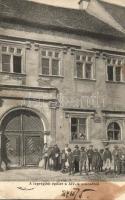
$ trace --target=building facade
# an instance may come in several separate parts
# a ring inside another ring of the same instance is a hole
[[[0,3],[0,127],[1,149],[3,145],[3,134],[8,138],[7,149],[8,156],[11,161],[11,165],[15,167],[30,166],[38,165],[38,162],[41,157],[43,145],[46,141],[49,145],[58,144],[60,148],[64,148],[65,144],[69,144],[72,146],[76,144],[88,146],[88,145],[97,141],[104,145],[124,144],[125,136],[125,96],[124,92],[125,88],[125,26],[124,22],[120,21],[124,14],[125,8],[98,1],[86,1],[86,5],[84,10],[84,1],[80,1],[80,10],[62,8],[40,4],[24,0],[5,0],[1,0]],[[121,13],[120,20],[115,14],[117,10]]]

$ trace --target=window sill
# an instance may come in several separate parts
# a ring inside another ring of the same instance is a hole
[[[107,143],[112,144],[117,143],[115,144],[119,143],[123,143],[123,140],[102,140],[103,143]]]
[[[39,77],[43,77],[52,78],[64,78],[64,76],[58,75],[47,75],[39,74]]]
[[[91,142],[91,140],[70,140],[69,143],[71,144],[75,144],[73,145],[78,144],[84,144],[82,145],[86,144],[90,144]],[[120,144],[118,143],[122,144],[123,142],[123,140],[109,140],[111,141],[107,140],[101,140],[102,143],[113,144]]]
[[[15,76],[14,77],[16,76],[21,77],[25,77],[27,75],[23,73],[14,73],[4,72],[0,72],[0,74],[11,76]]]
[[[73,144],[89,144],[91,142],[87,140],[77,139],[79,140],[70,140],[70,142],[68,143]]]
[[[114,84],[125,84],[125,81],[106,81],[106,83],[108,83],[111,84],[109,83]]]
[[[92,82],[96,82],[96,79],[91,79],[79,78],[75,77],[74,79],[76,80],[85,81]]]

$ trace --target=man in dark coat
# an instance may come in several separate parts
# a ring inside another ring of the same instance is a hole
[[[99,154],[98,149],[95,149],[93,154],[92,161],[92,167],[95,172],[99,172],[100,165],[101,159],[100,152]]]
[[[49,158],[48,153],[48,146],[46,142],[44,145],[43,151],[42,154],[43,152],[44,165],[44,166],[45,171],[48,167],[48,156]]]
[[[120,172],[120,170],[119,167],[120,169],[119,165],[120,161],[120,157],[121,157],[119,153],[120,151],[119,152],[119,147],[116,145],[115,144],[112,154],[114,162],[114,171],[117,175],[117,172],[119,175]]]
[[[99,154],[100,152],[101,159],[99,169],[100,172],[104,171],[103,170],[103,159],[104,149],[100,149]]]
[[[60,150],[57,144],[55,145],[54,146],[53,152],[54,156],[53,158],[54,160],[54,170],[56,170],[56,171],[60,169]]]
[[[111,168],[112,156],[111,152],[108,147],[106,147],[103,155],[103,159],[105,167],[105,170],[106,174],[110,172]]]
[[[68,148],[67,152],[68,150],[68,153],[67,158],[69,166],[69,175],[74,174],[74,163],[73,154],[70,148]]]
[[[85,147],[81,147],[80,152],[80,163],[79,161],[80,167],[80,174],[81,176],[82,172],[84,166],[84,170],[86,173],[86,166],[87,158],[87,154],[85,150]]]
[[[93,145],[90,145],[88,151],[87,150],[88,162],[88,171],[91,171],[92,169],[92,164],[93,152],[94,154],[93,149]]]
[[[52,146],[50,146],[48,152],[49,161],[48,159],[49,168],[50,170],[54,170],[54,147]]]
[[[67,160],[67,156],[65,152],[65,149],[63,149],[60,156],[61,160],[61,172],[65,172],[66,168],[65,167],[65,163]]]
[[[76,145],[74,150],[73,153],[73,157],[74,163],[75,173],[79,172],[79,167],[80,155],[80,151],[78,145]]]
[[[1,137],[1,164],[3,160],[3,162],[4,162],[6,166],[6,170],[10,169],[9,168],[8,165],[10,162],[10,161],[7,155],[7,145],[9,141],[9,140],[6,135],[3,134]]]

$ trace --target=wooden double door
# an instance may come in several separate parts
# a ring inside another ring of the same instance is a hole
[[[34,112],[26,110],[17,110],[8,114],[5,118],[2,125],[3,129],[3,133],[5,137],[6,137],[8,141],[6,145],[7,155],[10,161],[10,166],[12,167],[33,166],[38,166],[38,164],[40,160],[42,155],[42,151],[44,143],[44,128],[40,118]]]

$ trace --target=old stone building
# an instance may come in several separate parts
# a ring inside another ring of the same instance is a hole
[[[108,144],[123,144],[125,139],[125,36],[125,8],[123,7],[110,4],[97,0],[80,0],[79,5],[80,9],[71,9],[51,6],[32,2],[25,0],[0,0],[0,138],[4,135],[8,138],[7,151],[12,166],[16,167],[37,165],[41,155],[43,145],[46,141],[49,145],[58,144],[62,149],[67,143],[71,145],[77,144],[82,145],[88,145],[92,142],[97,140],[101,141],[103,145]],[[1,138],[1,148],[4,142]]]

